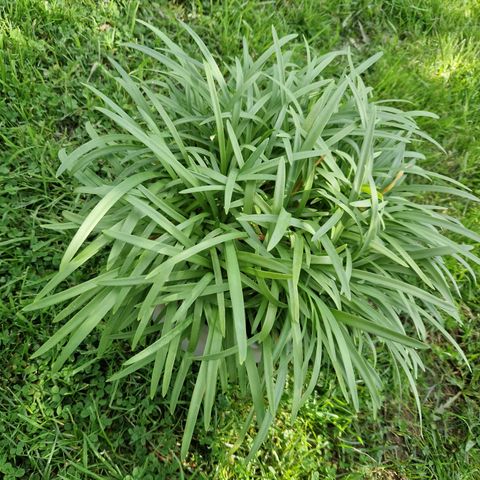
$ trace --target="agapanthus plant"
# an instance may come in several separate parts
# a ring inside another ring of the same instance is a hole
[[[480,263],[468,246],[450,239],[448,233],[478,242],[480,238],[441,209],[418,198],[426,191],[475,199],[458,181],[423,169],[415,143],[430,138],[417,127],[416,117],[434,115],[418,111],[402,111],[388,102],[374,102],[360,75],[378,59],[379,54],[354,67],[349,51],[338,50],[318,57],[306,46],[284,47],[295,38],[294,34],[279,39],[273,29],[273,45],[255,59],[244,40],[243,55],[226,65],[219,65],[200,38],[185,24],[200,53],[194,58],[155,27],[146,25],[162,42],[159,48],[127,44],[159,64],[149,80],[139,81],[112,60],[119,84],[131,98],[131,108],[123,107],[93,87],[89,87],[106,105],[97,109],[109,120],[105,129],[86,125],[91,139],[70,153],[61,150],[59,174],[67,171],[82,185],[76,190],[87,197],[62,227],[76,229],[55,276],[49,280],[29,310],[65,303],[53,321],[64,323],[34,355],[38,356],[60,345],[53,369],[59,369],[95,328],[100,332],[96,355],[99,360],[115,341],[130,341],[133,353],[111,380],[118,380],[142,368],[151,373],[151,393],[168,397],[171,410],[176,410],[187,377],[195,381],[184,432],[182,455],[186,455],[199,414],[208,429],[217,390],[236,384],[251,396],[253,408],[246,425],[255,418],[259,430],[251,454],[262,444],[286,388],[292,388],[293,418],[318,383],[321,370],[330,364],[343,394],[358,408],[358,382],[369,390],[373,410],[379,408],[382,381],[374,361],[377,349],[389,352],[393,364],[415,391],[415,377],[422,364],[418,350],[426,347],[427,331],[436,329],[458,347],[443,326],[447,316],[460,320],[454,298],[460,291],[443,258],[452,257],[470,272],[469,262]],[[58,293],[52,293],[89,261],[95,264],[99,274]],[[332,61],[345,71],[336,77],[323,76]]]

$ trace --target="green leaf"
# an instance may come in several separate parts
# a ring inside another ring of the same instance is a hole
[[[282,208],[278,216],[277,222],[274,228],[267,247],[267,251],[270,251],[281,241],[290,225],[291,219],[291,214]]]
[[[321,237],[329,232],[341,219],[344,213],[341,209],[337,209],[333,214],[315,233],[312,238],[312,241],[317,242]]]
[[[420,341],[388,328],[360,317],[344,312],[333,309],[332,312],[336,319],[346,325],[378,336],[401,344],[411,348],[418,348],[423,349],[427,348],[427,345]]]
[[[62,367],[65,362],[89,334],[98,324],[112,307],[115,303],[117,292],[113,291],[110,291],[102,297],[97,297],[97,301],[89,306],[88,316],[84,314],[84,321],[79,325],[77,329],[73,331],[69,340],[62,350],[61,353],[54,363],[52,369],[56,372]]]
[[[243,364],[246,359],[247,353],[247,344],[246,323],[244,303],[242,283],[235,246],[232,241],[225,242],[225,261],[230,294],[230,298],[232,305],[232,312],[235,335],[239,350],[239,363]]]
[[[141,183],[153,178],[157,175],[151,172],[145,172],[134,175],[115,186],[108,193],[95,207],[90,213],[77,231],[70,244],[65,252],[60,265],[61,270],[66,268],[68,264],[72,259],[88,236],[108,211],[127,193],[132,189]]]

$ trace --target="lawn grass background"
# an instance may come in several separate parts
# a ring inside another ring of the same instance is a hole
[[[216,401],[215,428],[205,433],[199,424],[188,461],[182,464],[178,460],[184,413],[171,417],[160,395],[151,402],[147,396],[148,372],[130,377],[118,386],[106,381],[129,351],[116,350],[100,363],[92,362],[93,337],[60,373],[50,373],[51,356],[30,360],[30,356],[55,328],[51,323],[52,312],[22,313],[48,275],[56,270],[69,236],[40,227],[44,219],[61,220],[63,211],[79,201],[68,178],[55,178],[58,149],[79,145],[85,137],[84,122],[97,123],[101,117],[92,108],[99,103],[82,83],[89,82],[120,101],[128,102],[110,77],[107,56],[112,56],[137,77],[149,77],[152,62],[121,46],[124,41],[157,42],[135,19],[143,19],[161,28],[184,46],[195,50],[175,19],[179,18],[193,26],[220,62],[239,53],[243,34],[256,54],[271,42],[271,24],[280,34],[299,33],[319,53],[350,45],[357,61],[380,50],[385,54],[365,76],[377,99],[402,98],[412,102],[407,108],[430,110],[440,115],[440,120],[423,119],[422,126],[445,147],[446,154],[420,144],[429,167],[462,181],[480,195],[480,3],[476,0],[405,0],[203,1],[0,0],[0,366],[0,477],[8,479],[172,479],[176,478],[261,479],[480,479],[480,303],[478,291],[461,268],[453,272],[463,288],[463,326],[449,325],[472,365],[469,371],[453,349],[440,338],[431,338],[434,347],[423,355],[427,368],[419,380],[423,406],[423,430],[409,392],[394,385],[392,372],[385,368],[385,376],[393,379],[385,396],[385,406],[378,419],[371,418],[365,394],[363,411],[356,413],[339,395],[332,372],[324,371],[319,387],[291,426],[288,394],[270,438],[255,460],[246,466],[240,460],[248,450],[248,443],[232,456],[227,453],[236,440],[248,407],[234,388]],[[471,228],[479,232],[479,206],[444,198],[441,202]]]

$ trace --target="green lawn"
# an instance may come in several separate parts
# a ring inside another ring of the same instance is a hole
[[[357,60],[381,50],[385,54],[366,76],[377,99],[402,98],[411,102],[410,109],[435,111],[441,120],[423,119],[422,126],[445,148],[446,154],[425,144],[418,147],[427,155],[428,167],[456,178],[480,195],[480,3],[476,0],[342,0],[226,1],[50,0],[0,0],[0,354],[3,371],[0,377],[0,477],[7,479],[169,479],[176,478],[261,479],[480,479],[480,302],[466,272],[456,267],[454,274],[464,290],[463,326],[449,326],[472,365],[469,371],[451,346],[439,338],[432,338],[435,347],[423,354],[428,369],[418,377],[423,410],[423,428],[409,392],[394,385],[392,371],[384,370],[392,388],[384,392],[385,405],[378,419],[370,418],[368,407],[357,413],[343,400],[331,372],[324,371],[321,383],[292,426],[289,417],[288,397],[268,440],[254,461],[246,466],[240,461],[248,452],[248,442],[231,456],[228,448],[236,441],[248,406],[234,388],[216,401],[214,429],[205,433],[199,423],[187,462],[178,461],[185,413],[172,417],[161,397],[148,400],[148,371],[133,376],[118,385],[106,381],[129,352],[117,350],[100,363],[89,363],[92,346],[84,343],[81,354],[70,361],[60,373],[51,374],[52,355],[30,361],[30,356],[55,328],[51,323],[53,311],[26,315],[21,309],[32,300],[47,276],[56,271],[69,234],[42,228],[44,218],[61,220],[63,210],[78,201],[68,177],[55,178],[58,149],[79,145],[86,136],[84,122],[99,122],[98,101],[83,83],[88,82],[120,101],[127,102],[109,75],[108,57],[112,56],[137,77],[151,75],[152,63],[122,46],[125,41],[153,42],[152,36],[135,19],[143,19],[161,28],[187,48],[194,50],[175,18],[190,23],[220,61],[240,53],[242,36],[246,36],[254,52],[260,52],[271,40],[272,23],[280,35],[294,32],[306,38],[318,53],[349,45]],[[480,231],[480,207],[444,197],[441,202],[473,230]]]

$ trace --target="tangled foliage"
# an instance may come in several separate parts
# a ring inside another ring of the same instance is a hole
[[[195,371],[195,385],[189,408],[182,448],[185,457],[202,405],[204,425],[208,429],[217,389],[235,383],[251,395],[253,407],[244,431],[255,417],[259,429],[251,455],[259,448],[276,413],[285,388],[293,388],[293,417],[317,384],[322,366],[329,363],[345,396],[358,406],[357,383],[362,381],[370,393],[374,410],[380,405],[381,379],[375,367],[376,350],[388,351],[395,366],[415,389],[415,374],[422,365],[417,350],[426,347],[427,327],[438,330],[456,345],[442,324],[445,315],[459,319],[454,298],[459,290],[443,259],[449,255],[469,270],[468,261],[479,262],[468,247],[443,235],[450,232],[479,242],[479,237],[435,206],[417,203],[418,193],[437,192],[476,200],[460,183],[416,165],[423,158],[413,147],[414,141],[430,138],[417,127],[415,117],[434,115],[417,111],[405,112],[381,102],[374,102],[360,75],[377,60],[378,54],[355,67],[347,51],[337,51],[318,57],[306,50],[283,48],[295,35],[279,39],[273,30],[273,45],[257,58],[252,58],[245,42],[242,57],[219,67],[201,39],[184,24],[203,56],[194,59],[159,30],[147,25],[163,43],[159,49],[133,44],[129,46],[156,60],[160,68],[153,81],[138,81],[112,60],[119,82],[137,108],[132,114],[91,86],[106,106],[99,109],[115,127],[103,134],[86,125],[92,139],[69,154],[62,150],[60,172],[69,171],[81,185],[77,190],[89,197],[61,228],[76,229],[58,270],[29,309],[39,309],[63,302],[67,303],[53,321],[66,321],[34,355],[41,355],[60,343],[61,348],[53,367],[58,370],[95,328],[101,331],[96,356],[100,359],[115,340],[129,341],[134,352],[112,381],[150,365],[152,397],[159,388],[175,410],[189,371]],[[51,293],[78,269],[95,257],[102,267],[97,276],[57,293]],[[335,79],[322,76],[332,62],[344,62],[345,72]]]

